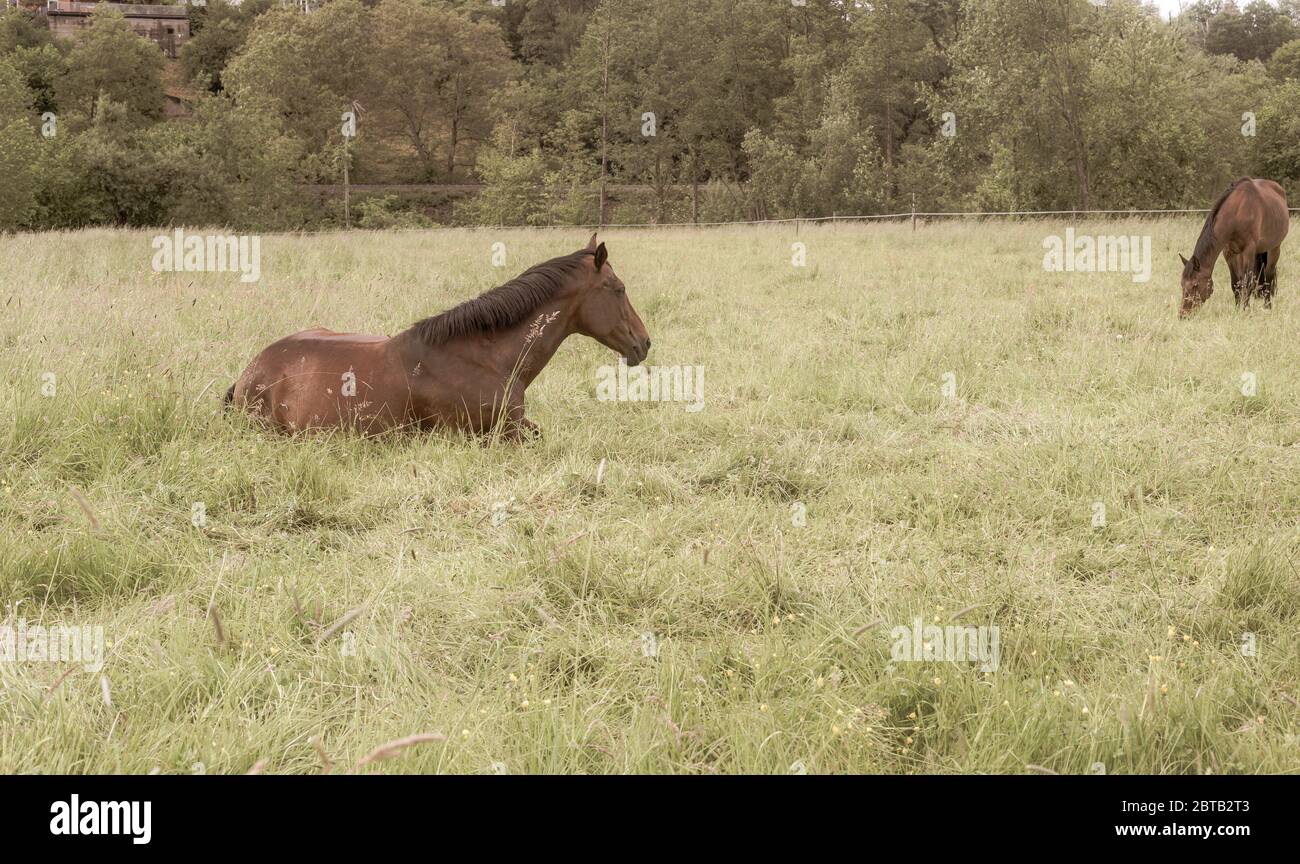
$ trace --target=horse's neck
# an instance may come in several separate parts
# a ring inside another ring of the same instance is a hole
[[[436,353],[450,352],[476,367],[490,369],[505,382],[510,381],[525,388],[535,379],[571,332],[569,304],[556,300],[545,303],[517,323],[496,331],[471,334],[433,348],[416,341],[407,343],[417,360],[431,365],[437,362]]]
[[[1206,226],[1198,240],[1194,253],[1202,267],[1207,266],[1212,270],[1215,261],[1223,249],[1226,239],[1220,236],[1218,224],[1222,214],[1216,214],[1215,218]]]
[[[562,343],[570,334],[570,311],[565,303],[550,300],[515,325],[492,334],[489,338],[498,337],[494,341],[500,367],[508,377],[517,377],[525,389],[550,361]]]

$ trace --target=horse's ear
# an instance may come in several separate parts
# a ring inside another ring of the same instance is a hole
[[[1199,272],[1200,268],[1200,263],[1198,257],[1194,254],[1191,260],[1192,267],[1194,272]]]
[[[1188,258],[1184,257],[1180,252],[1179,257],[1184,267],[1188,264]]]
[[[607,260],[608,254],[605,244],[602,241],[595,250],[595,258],[594,262],[596,271],[599,272]]]
[[[597,247],[597,233],[593,233],[590,238],[589,242],[586,248],[588,252],[589,251],[596,251]]]

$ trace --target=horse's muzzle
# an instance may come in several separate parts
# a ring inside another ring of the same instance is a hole
[[[634,367],[639,365],[647,358],[651,344],[651,340],[647,337],[642,344],[634,346],[633,351],[625,355],[624,360],[629,367]]]

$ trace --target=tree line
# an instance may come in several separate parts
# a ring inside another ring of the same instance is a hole
[[[256,229],[312,227],[342,220],[337,195],[320,202],[302,190],[313,183],[385,184],[481,184],[478,193],[453,199],[378,197],[356,201],[355,222],[369,228],[451,222],[481,224],[567,224],[712,221],[927,210],[1128,209],[1202,207],[1234,176],[1253,173],[1287,183],[1300,175],[1300,2],[1198,0],[1169,21],[1137,0],[506,0],[325,0],[306,13],[291,2],[213,0],[189,10],[193,37],[173,62],[107,7],[95,12],[78,40],[54,40],[40,15],[12,8],[0,16],[0,230],[93,226],[218,225]]]

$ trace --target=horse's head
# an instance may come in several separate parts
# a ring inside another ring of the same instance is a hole
[[[1208,299],[1213,290],[1212,267],[1203,267],[1195,253],[1190,260],[1180,255],[1184,266],[1181,279],[1182,297],[1179,314],[1182,318],[1195,311]]]
[[[594,233],[586,250],[592,253],[586,284],[581,289],[574,321],[576,332],[592,338],[622,355],[630,366],[635,366],[645,360],[652,341],[641,319],[631,304],[624,284],[613,271],[607,260],[607,252],[604,242],[598,245]]]

